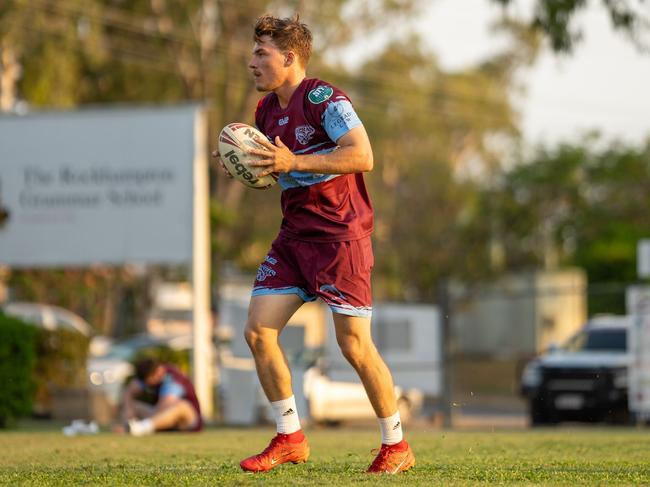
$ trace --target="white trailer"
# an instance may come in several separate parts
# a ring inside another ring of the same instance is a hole
[[[442,392],[442,368],[441,345],[442,335],[440,315],[437,306],[425,305],[389,303],[377,303],[373,306],[372,327],[373,338],[380,353],[391,371],[395,385],[407,390],[416,389],[426,397],[439,398]],[[333,381],[359,382],[358,375],[343,357],[336,342],[333,324],[329,323],[326,353],[328,373]]]
[[[630,363],[628,377],[628,405],[630,411],[638,421],[647,422],[650,418],[650,286],[632,286],[627,289],[626,296],[627,310],[632,322],[628,335],[628,349],[630,356]]]

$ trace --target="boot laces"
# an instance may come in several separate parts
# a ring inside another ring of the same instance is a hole
[[[379,449],[375,449],[371,450],[371,454],[376,455],[375,459],[372,463],[370,468],[373,469],[379,468],[381,466],[386,463],[390,452],[390,447],[386,446],[383,446]]]
[[[269,444],[261,453],[256,456],[259,458],[261,458],[268,454],[275,449],[276,446],[282,442],[282,437],[279,435],[274,436]]]

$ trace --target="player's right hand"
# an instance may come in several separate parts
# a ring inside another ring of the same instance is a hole
[[[216,159],[218,162],[220,166],[225,173],[228,178],[232,179],[233,177],[228,170],[227,170],[220,157],[219,149],[215,149],[212,153],[212,157]]]

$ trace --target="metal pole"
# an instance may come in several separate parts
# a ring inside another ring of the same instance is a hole
[[[440,350],[442,377],[442,388],[440,402],[440,407],[443,417],[443,427],[448,428],[452,428],[452,393],[451,380],[452,376],[451,371],[450,348],[451,326],[451,308],[450,295],[447,281],[443,279],[439,285],[438,296],[438,300],[440,311],[441,327]]]
[[[204,110],[196,109],[194,130],[195,150],[193,168],[193,217],[192,258],[193,316],[193,358],[192,369],[193,381],[201,408],[203,416],[207,419],[211,419],[213,415],[213,383],[212,330],[210,298],[210,241],[208,201],[209,197],[207,152],[207,124]]]

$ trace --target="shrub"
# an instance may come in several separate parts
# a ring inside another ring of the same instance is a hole
[[[38,330],[18,319],[0,313],[0,428],[5,426],[13,420],[31,414],[33,397],[35,389],[35,382],[33,378],[33,373],[36,362],[36,337]]]
[[[41,412],[47,412],[51,403],[51,393],[53,388],[82,388],[87,386],[87,373],[86,364],[88,353],[89,339],[83,335],[75,331],[64,329],[49,330],[38,328],[36,332],[36,348],[38,356],[34,372],[34,378],[36,385],[35,400]]]
[[[190,367],[190,355],[189,350],[176,350],[164,345],[148,347],[138,350],[132,362],[134,365],[139,361],[145,359],[154,359],[161,362],[171,364],[175,366],[180,370],[186,374],[189,373]]]

